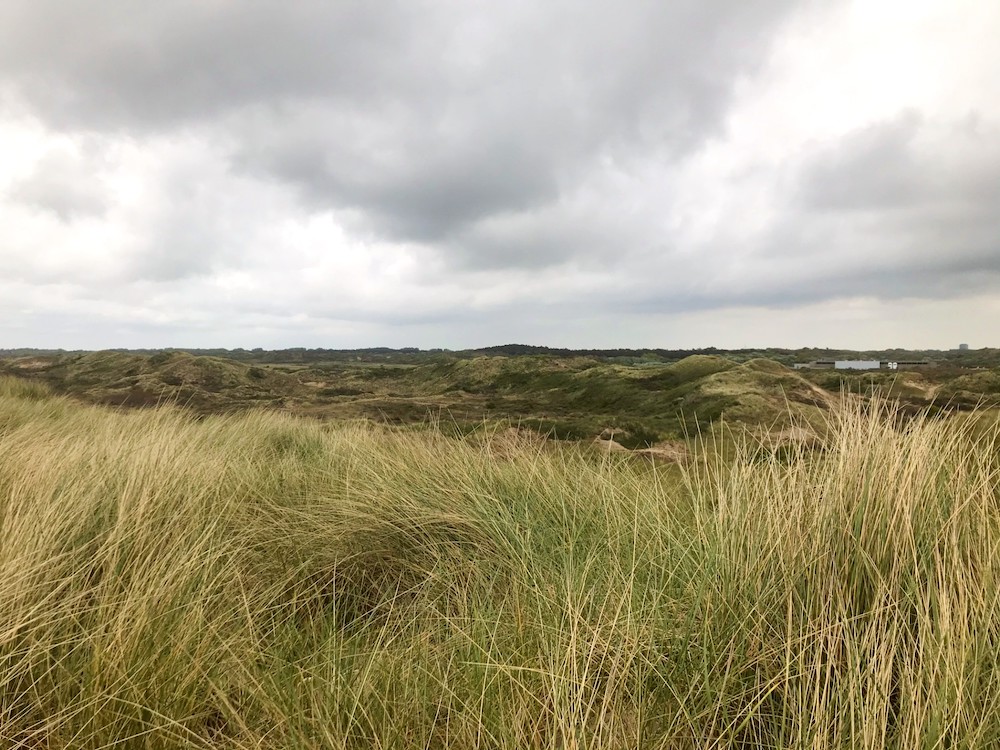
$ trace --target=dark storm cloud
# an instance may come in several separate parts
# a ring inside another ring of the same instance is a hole
[[[601,158],[639,155],[666,168],[722,128],[736,78],[758,64],[775,29],[796,3],[791,0],[576,2],[474,4],[462,2],[190,2],[158,3],[13,0],[0,6],[0,64],[7,88],[55,129],[142,134],[185,128],[223,133],[236,169],[293,186],[308,210],[350,211],[360,229],[383,238],[436,245],[460,265],[531,266],[562,260],[572,248],[539,244],[527,255],[513,234],[508,245],[477,225],[547,209],[558,204]]]

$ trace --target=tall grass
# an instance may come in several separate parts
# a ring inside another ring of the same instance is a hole
[[[884,410],[852,407],[836,415],[824,452],[765,454],[748,439],[733,459],[708,452],[686,469],[657,470],[571,448],[553,449],[506,431],[455,440],[434,432],[402,433],[365,425],[328,425],[267,413],[196,420],[173,408],[121,412],[88,408],[4,380],[0,384],[0,743],[31,748],[696,748],[980,748],[1000,745],[998,459],[996,432],[976,433],[959,421],[900,420]]]

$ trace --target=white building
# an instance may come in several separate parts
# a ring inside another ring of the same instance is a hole
[[[840,370],[872,370],[881,368],[881,362],[877,360],[841,360],[834,362],[834,368]]]

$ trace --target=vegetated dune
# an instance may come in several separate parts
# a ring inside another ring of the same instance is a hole
[[[633,436],[634,447],[648,447],[664,437],[680,437],[686,420],[713,420],[722,414],[724,406],[740,406],[735,399],[721,399],[715,379],[732,370],[747,371],[720,357],[694,356],[670,365],[626,367],[584,358],[522,357],[476,357],[401,368],[378,367],[302,368],[294,373],[209,357],[197,357],[179,352],[144,355],[113,352],[5,361],[0,364],[7,372],[47,382],[59,391],[96,403],[129,406],[148,406],[169,401],[205,413],[265,405],[331,418],[364,417],[398,423],[421,422],[437,410],[471,425],[486,417],[517,420],[534,419],[539,431],[577,439],[593,439],[608,425]],[[744,386],[746,398],[756,392],[752,379],[730,376],[731,387]],[[772,399],[767,404],[786,412],[786,404]],[[789,378],[796,377],[780,365],[775,365]]]
[[[937,402],[945,404],[950,403],[965,406],[987,405],[994,406],[1000,405],[1000,371],[994,370],[982,370],[958,377],[944,384],[937,392]]]
[[[38,382],[0,379],[0,741],[10,747],[289,748],[641,748],[1000,747],[1000,601],[996,589],[1000,520],[998,429],[973,434],[964,420],[896,420],[889,408],[836,408],[822,455],[799,450],[770,458],[744,436],[733,455],[705,452],[683,469],[645,470],[571,446],[541,445],[522,432],[462,439],[364,424],[331,424],[263,411],[198,419],[180,409],[111,410],[54,397]]]
[[[677,407],[682,414],[691,414],[702,427],[722,419],[729,423],[763,427],[767,429],[786,429],[790,424],[806,423],[820,430],[826,421],[824,413],[837,403],[838,398],[813,384],[792,370],[768,360],[753,360],[693,381],[680,398]]]
[[[741,365],[716,356],[695,355],[670,365],[631,367],[611,365],[581,358],[568,359],[483,357],[415,368],[410,375],[440,388],[512,399],[509,406],[523,409],[521,416],[541,415],[547,417],[557,436],[591,440],[612,427],[619,435],[634,438],[629,448],[650,447],[662,438],[679,438],[689,431],[704,428],[724,418],[730,422],[779,429],[800,421],[818,426],[823,423],[822,413],[839,399],[782,365],[768,360],[752,360]]]
[[[164,403],[176,403],[201,411],[217,411],[257,405],[279,405],[301,387],[296,379],[282,372],[233,361],[174,352],[149,355],[108,351],[52,358],[46,364],[35,358],[26,369],[19,359],[6,363],[7,372],[25,374],[49,383],[61,391],[94,403],[135,407],[146,407]]]
[[[825,429],[826,414],[840,401],[842,386],[854,397],[868,399],[880,389],[918,411],[932,403],[933,388],[917,373],[856,376],[825,372],[797,372],[769,359],[754,359],[741,364],[719,356],[694,355],[670,364],[620,365],[582,357],[539,356],[453,358],[406,366],[333,364],[279,368],[175,352],[150,355],[102,352],[88,354],[0,361],[0,371],[49,383],[53,388],[90,402],[131,407],[175,403],[205,415],[262,406],[333,420],[364,418],[398,425],[419,424],[438,418],[466,432],[485,421],[514,423],[558,439],[592,441],[610,428],[618,436],[614,439],[630,450],[652,448],[664,441],[682,441],[723,422],[775,434],[799,424],[820,435]],[[988,370],[958,378],[945,385],[936,400],[968,405],[984,399],[968,389],[992,389],[996,374]]]
[[[711,355],[692,355],[677,362],[667,365],[649,379],[667,388],[677,387],[717,373],[728,371],[738,366],[735,362],[722,357]]]

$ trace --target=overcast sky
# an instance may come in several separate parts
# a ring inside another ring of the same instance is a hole
[[[3,0],[0,11],[0,347],[355,347],[380,345],[461,348],[514,342],[573,347],[831,346],[848,348],[1000,346],[1000,3],[993,0],[295,0],[171,0]]]

